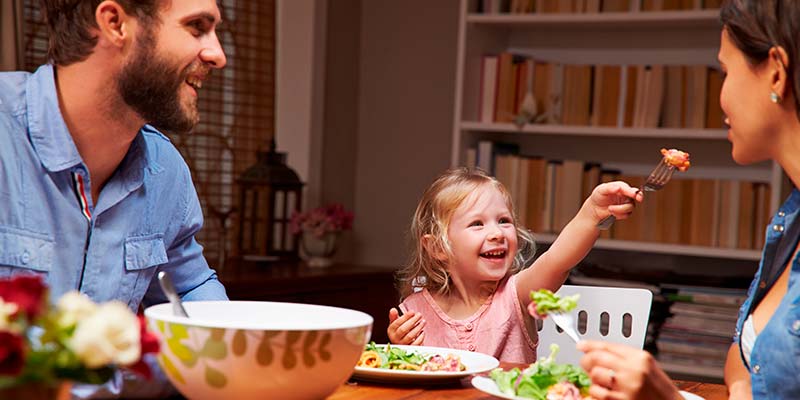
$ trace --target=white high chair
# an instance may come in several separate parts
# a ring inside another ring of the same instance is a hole
[[[597,340],[623,344],[642,349],[645,339],[653,295],[651,291],[645,289],[612,287],[585,286],[563,285],[556,293],[561,297],[580,294],[577,307],[571,311],[577,324],[576,330],[581,339]],[[556,362],[578,365],[583,354],[577,350],[574,341],[556,326],[551,318],[545,318],[538,333],[539,337],[537,355],[540,359],[550,355],[550,344],[554,343],[559,345],[560,349],[556,357]]]

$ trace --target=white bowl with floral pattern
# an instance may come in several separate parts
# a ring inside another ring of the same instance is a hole
[[[351,374],[370,336],[373,318],[362,312],[341,308],[294,303],[239,301],[199,301],[183,303],[190,318],[175,316],[169,303],[147,307],[145,314],[150,330],[158,336],[161,346],[158,362],[172,383],[186,397],[192,399],[302,399],[323,398],[336,390]]]

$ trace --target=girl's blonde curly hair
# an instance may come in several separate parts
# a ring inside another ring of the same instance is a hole
[[[495,187],[504,197],[507,207],[511,211],[517,233],[518,249],[508,275],[514,274],[530,264],[535,254],[535,244],[531,232],[519,225],[509,191],[495,178],[478,169],[460,167],[447,170],[436,179],[424,193],[416,209],[410,229],[410,234],[412,251],[409,263],[397,272],[397,285],[401,298],[405,298],[417,288],[425,288],[430,291],[445,294],[449,293],[451,280],[447,271],[449,262],[453,257],[452,249],[448,234],[451,218],[456,210],[470,194],[485,186]],[[439,252],[449,255],[446,260],[442,260],[432,255]],[[432,239],[427,241],[423,240],[426,236]]]

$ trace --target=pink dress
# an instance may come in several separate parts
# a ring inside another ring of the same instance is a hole
[[[532,338],[526,326],[516,289],[516,274],[500,282],[497,289],[473,315],[463,320],[455,320],[449,317],[438,305],[426,289],[412,294],[405,299],[400,306],[404,311],[415,311],[421,313],[426,323],[424,341],[421,345],[451,348],[479,352],[491,355],[502,361],[518,363],[533,363],[536,359],[536,347],[539,341],[535,329],[532,329]]]

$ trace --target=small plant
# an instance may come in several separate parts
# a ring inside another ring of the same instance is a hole
[[[121,367],[130,369],[148,378],[152,372],[142,360],[143,354],[159,352],[157,338],[146,331],[143,317],[138,317],[122,302],[114,301],[98,304],[76,291],[65,293],[53,307],[49,306],[47,288],[40,276],[22,275],[7,279],[0,279],[0,390],[31,384],[47,386],[55,386],[64,381],[100,384],[112,377],[115,368]]]
[[[343,205],[337,203],[333,203],[304,212],[295,212],[292,216],[290,222],[290,229],[293,234],[297,234],[307,232],[318,238],[322,238],[326,233],[336,233],[351,229],[354,216],[352,212],[345,210]]]

